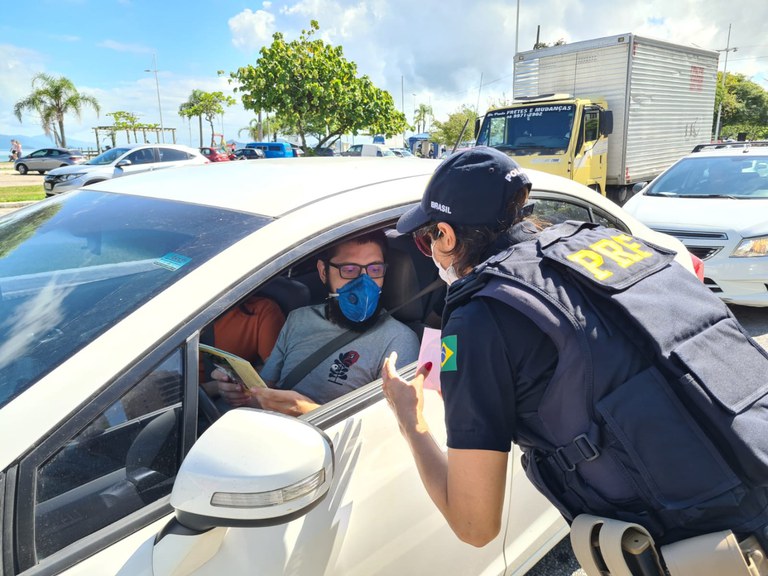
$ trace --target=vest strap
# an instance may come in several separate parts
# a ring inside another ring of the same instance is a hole
[[[561,470],[568,472],[575,470],[577,464],[594,460],[600,455],[600,450],[585,434],[581,434],[574,439],[570,444],[560,447],[552,454],[551,458]]]

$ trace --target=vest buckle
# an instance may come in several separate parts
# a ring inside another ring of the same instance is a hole
[[[601,454],[597,446],[593,444],[585,434],[581,434],[574,439],[571,444],[558,448],[553,455],[555,460],[560,468],[564,471],[571,472],[575,470],[577,464],[594,460]]]

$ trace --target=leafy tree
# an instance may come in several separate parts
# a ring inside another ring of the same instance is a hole
[[[422,133],[426,131],[429,119],[433,117],[433,110],[431,106],[420,103],[418,107],[414,112],[414,120],[416,132]]]
[[[57,77],[43,73],[38,73],[32,79],[32,93],[14,104],[14,114],[21,123],[23,111],[32,111],[38,114],[45,134],[50,137],[52,133],[57,146],[66,147],[66,139],[64,125],[64,115],[72,112],[80,119],[83,105],[91,106],[99,115],[100,111],[100,105],[95,97],[78,92],[72,81],[63,76]]]
[[[180,105],[179,110],[179,115],[187,118],[198,117],[200,130],[200,145],[202,148],[202,119],[204,118],[210,124],[211,132],[211,146],[215,148],[215,130],[213,122],[216,116],[224,113],[224,106],[230,106],[236,103],[235,99],[229,96],[225,96],[221,91],[209,92],[195,89],[186,102]]]
[[[305,150],[307,136],[314,136],[318,141],[317,147],[330,146],[343,135],[350,133],[356,135],[362,131],[389,136],[402,132],[407,125],[404,115],[397,110],[390,94],[375,87],[367,76],[357,77],[357,65],[344,58],[342,48],[329,45],[312,35],[320,29],[318,23],[312,20],[309,31],[304,30],[297,40],[286,42],[281,33],[274,33],[272,45],[261,48],[259,58],[254,66],[248,65],[230,73],[230,81],[236,84],[235,91],[240,93],[244,108],[255,111],[270,111],[283,132],[289,131],[298,135]]]
[[[722,84],[722,73],[718,72],[718,81],[716,91],[716,99],[714,113],[714,122],[716,123],[719,106],[722,101],[721,127],[720,134],[725,137],[735,137],[739,134],[745,134],[748,140],[761,139],[768,137],[768,92],[759,85],[751,81],[744,74],[726,74],[726,85],[724,91]]]
[[[472,140],[474,132],[474,126],[477,115],[473,107],[463,105],[460,109],[450,114],[446,122],[435,121],[433,125],[432,139],[437,142],[452,146],[458,142],[461,137],[461,141]]]

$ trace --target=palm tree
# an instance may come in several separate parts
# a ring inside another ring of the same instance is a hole
[[[202,117],[201,104],[203,91],[198,89],[193,89],[193,90],[187,101],[181,104],[179,108],[179,115],[190,119],[197,115],[199,123],[199,146],[203,147],[202,122]]]
[[[433,116],[433,111],[431,106],[421,103],[418,107],[414,112],[414,120],[415,126],[418,132],[426,132],[427,122],[428,118]]]
[[[32,78],[32,93],[14,105],[14,114],[21,123],[23,111],[33,111],[37,113],[46,137],[53,135],[56,146],[66,147],[66,139],[64,127],[64,114],[73,113],[80,119],[83,105],[87,105],[93,108],[98,115],[100,111],[100,105],[95,97],[78,92],[72,81],[63,76],[57,77],[43,73],[39,73]]]

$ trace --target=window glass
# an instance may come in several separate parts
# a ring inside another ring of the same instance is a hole
[[[180,150],[169,148],[159,147],[160,162],[166,162],[179,161],[186,160],[191,157],[187,152]],[[211,154],[211,151],[206,152]]]
[[[593,141],[598,139],[599,113],[597,110],[588,110],[585,114],[584,124],[585,126],[585,141],[588,142]]]
[[[126,159],[130,161],[133,165],[140,164],[144,164],[151,163],[155,161],[154,156],[154,151],[150,148],[146,148],[144,149],[136,150],[127,156]]]
[[[551,225],[561,223],[567,220],[590,221],[590,213],[586,208],[567,202],[557,200],[545,199],[537,199],[532,201],[534,202],[534,216],[545,225]]]
[[[29,157],[36,158],[45,156],[47,152],[47,149],[43,149],[34,152],[29,155]]]
[[[50,458],[37,468],[34,510],[34,534],[36,552],[39,560],[169,494],[181,460],[181,404],[183,389],[183,353],[178,348],[134,387],[92,421],[88,426],[68,441]]]
[[[238,240],[268,223],[267,218],[203,206],[157,199],[78,190],[35,205],[34,209],[0,222],[0,333],[4,334],[0,347],[0,407],[6,403],[128,314]]]

